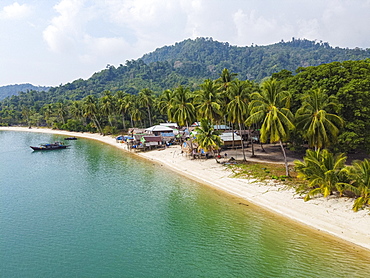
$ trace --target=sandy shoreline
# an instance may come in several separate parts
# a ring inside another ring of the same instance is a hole
[[[283,186],[274,184],[268,185],[243,179],[230,178],[230,172],[224,168],[221,164],[217,164],[214,159],[206,160],[191,160],[180,153],[180,146],[172,146],[163,150],[157,150],[136,154],[140,157],[157,162],[192,179],[246,200],[254,204],[293,220],[342,239],[354,244],[370,250],[370,215],[369,210],[362,210],[356,213],[351,210],[353,200],[345,198],[338,199],[334,198],[329,199],[321,198],[305,202],[291,190],[284,190]],[[124,144],[118,143],[113,137],[96,134],[71,132],[57,130],[17,127],[0,127],[0,130],[50,133],[71,136],[82,137],[100,141],[125,150]]]

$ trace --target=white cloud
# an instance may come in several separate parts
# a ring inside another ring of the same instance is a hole
[[[83,24],[82,18],[79,13],[85,1],[83,0],[63,0],[58,4],[53,7],[58,12],[59,16],[53,18],[50,25],[44,30],[43,35],[44,39],[47,43],[50,49],[55,52],[66,52],[75,50],[79,39],[83,38],[81,31]]]
[[[112,63],[108,60],[112,60],[114,61],[113,57],[120,57],[125,49],[130,49],[127,43],[124,39],[120,38],[108,38],[104,37],[96,38],[86,35],[84,41],[87,46],[89,46],[89,50],[86,53],[79,56],[80,60],[85,63],[91,64],[95,63],[104,57],[103,59],[106,59],[106,63]]]
[[[9,19],[15,19],[13,20],[22,19],[28,17],[31,13],[31,8],[29,5],[25,4],[20,5],[17,1],[12,4],[4,7],[0,13],[0,18]]]
[[[278,41],[282,39],[291,31],[292,27],[283,22],[278,21],[275,17],[267,18],[259,14],[259,12],[255,10],[251,10],[247,12],[240,9],[233,15],[233,20],[235,25],[236,31],[236,40],[237,44],[241,45],[262,44],[266,44]]]

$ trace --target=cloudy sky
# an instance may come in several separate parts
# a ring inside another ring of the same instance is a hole
[[[170,45],[188,38],[205,37],[239,46],[264,45],[275,43],[282,40],[289,41],[292,37],[329,42],[330,46],[370,48],[370,0],[16,0],[0,0],[0,86],[12,84],[30,83],[35,85],[56,86],[67,83],[79,78],[87,79],[94,73],[105,68],[108,64],[118,66],[127,60],[136,59],[143,55],[165,45]]]

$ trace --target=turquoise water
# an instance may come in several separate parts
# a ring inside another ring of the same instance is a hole
[[[83,139],[68,142],[72,148],[47,152],[33,152],[28,146],[63,139],[57,135],[20,132],[0,131],[0,277],[365,277],[370,273],[369,254],[328,237],[285,221],[254,206],[240,205],[240,201],[178,175],[160,166],[139,159],[110,146],[94,141]]]

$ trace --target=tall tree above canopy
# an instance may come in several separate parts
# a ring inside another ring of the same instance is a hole
[[[208,79],[203,82],[200,86],[200,90],[196,92],[194,99],[194,104],[195,102],[197,112],[200,119],[207,119],[214,123],[218,123],[221,119],[220,102],[220,94],[217,86],[213,80]]]
[[[179,86],[174,90],[173,95],[170,106],[170,120],[176,122],[181,126],[185,126],[189,127],[189,126],[196,118],[194,104],[193,106],[191,92],[186,88]]]
[[[338,115],[330,113],[330,111],[335,111],[339,109],[337,100],[333,95],[329,96],[325,93],[325,91],[319,88],[303,96],[303,100],[302,107],[296,111],[296,126],[303,131],[304,136],[308,141],[310,147],[314,147],[316,150],[320,148],[325,148],[335,141],[339,133],[339,129],[343,126],[343,120]]]
[[[261,133],[260,140],[264,143],[269,140],[272,143],[279,142],[284,158],[286,171],[286,175],[289,176],[289,171],[287,159],[283,143],[284,141],[288,140],[290,133],[295,127],[293,123],[293,115],[289,108],[290,96],[287,92],[283,90],[280,83],[274,79],[265,80],[261,85],[261,91],[252,93],[250,107],[251,112],[246,122],[247,125],[262,122],[260,133]]]
[[[220,85],[221,90],[226,91],[230,85],[232,81],[236,78],[237,74],[235,73],[230,73],[228,69],[226,68],[224,68],[220,76],[216,81],[216,83]]]

